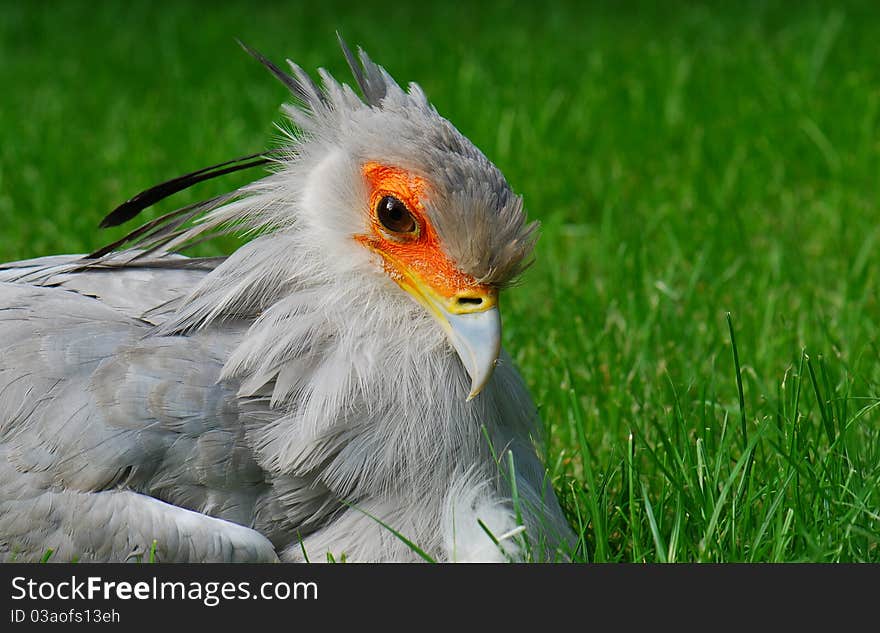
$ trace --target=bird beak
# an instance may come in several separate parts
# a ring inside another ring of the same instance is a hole
[[[501,348],[501,324],[500,313],[497,307],[497,291],[491,288],[477,287],[454,293],[449,298],[438,292],[409,271],[405,271],[402,279],[396,279],[397,283],[410,294],[433,315],[445,332],[471,379],[471,388],[466,400],[470,401],[480,393],[492,376]]]
[[[466,401],[469,401],[479,394],[491,377],[500,352],[501,342],[501,321],[497,306],[483,311],[463,314],[455,314],[444,311],[442,315],[448,325],[445,329],[448,337],[461,360],[471,379],[471,388]]]
[[[444,279],[435,275],[431,284],[425,280],[432,277],[409,265],[365,236],[355,236],[357,240],[381,256],[385,261],[386,270],[393,281],[430,312],[445,332],[471,379],[471,386],[466,401],[470,401],[480,393],[492,376],[501,348],[501,318],[497,307],[498,293],[496,288],[481,284],[455,270],[456,283],[449,284],[449,275]]]

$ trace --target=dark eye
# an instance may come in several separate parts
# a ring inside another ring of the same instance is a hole
[[[414,233],[417,227],[415,219],[402,201],[392,196],[385,196],[379,202],[377,208],[377,216],[384,228],[393,233]]]

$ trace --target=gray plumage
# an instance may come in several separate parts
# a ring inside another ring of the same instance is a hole
[[[0,266],[0,558],[31,561],[53,548],[55,560],[124,560],[144,554],[155,539],[160,560],[324,560],[328,553],[352,560],[416,560],[419,556],[385,526],[391,526],[438,560],[551,560],[565,556],[574,542],[538,456],[540,422],[524,384],[504,351],[481,393],[469,402],[469,370],[439,322],[394,280],[375,253],[351,239],[371,229],[363,164],[375,160],[430,182],[423,210],[457,271],[491,293],[507,284],[527,266],[537,232],[498,169],[431,106],[414,83],[406,93],[361,51],[359,62],[342,46],[365,100],[321,70],[321,88],[293,63],[291,76],[271,67],[301,103],[285,108],[295,127],[286,146],[273,155],[274,173],[234,192],[156,221],[97,257],[55,256]],[[174,253],[189,244],[229,231],[249,233],[255,237],[226,259],[190,259]],[[517,498],[512,498],[511,464],[515,472]]]

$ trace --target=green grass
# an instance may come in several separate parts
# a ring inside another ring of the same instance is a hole
[[[503,296],[505,343],[518,362],[548,426],[550,466],[570,516],[582,535],[581,561],[880,561],[880,378],[877,289],[880,186],[880,11],[874,3],[570,3],[376,4],[222,3],[5,3],[0,8],[0,260],[91,250],[122,232],[96,233],[95,224],[116,204],[155,181],[269,146],[285,90],[236,46],[235,36],[279,60],[289,56],[309,70],[321,65],[345,78],[334,31],[363,46],[400,81],[419,81],[438,108],[498,164],[544,226],[535,264],[521,286]],[[176,197],[174,206],[237,184],[234,177]]]

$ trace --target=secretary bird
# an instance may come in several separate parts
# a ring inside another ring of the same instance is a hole
[[[529,263],[538,230],[498,169],[431,105],[417,84],[404,90],[360,49],[357,57],[339,40],[362,97],[320,69],[320,85],[292,61],[289,74],[245,47],[291,90],[297,104],[284,106],[292,128],[280,148],[188,174],[146,190],[109,214],[101,226],[123,223],[153,203],[200,181],[238,170],[269,164],[269,174],[230,193],[167,213],[93,254],[52,256],[0,265],[0,559],[37,560],[52,549],[52,560],[121,561],[141,558],[151,547],[160,561],[311,561],[342,557],[350,561],[489,561],[560,560],[570,556],[574,540],[540,459],[540,422],[529,393],[501,344],[498,295]],[[232,231],[252,238],[227,258],[189,258],[178,252],[197,242]]]

